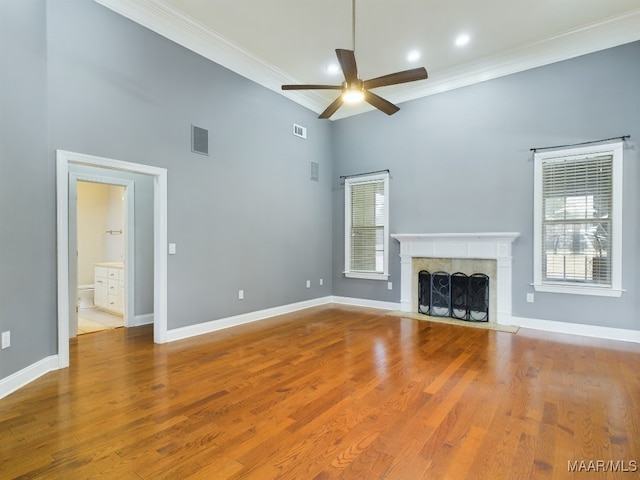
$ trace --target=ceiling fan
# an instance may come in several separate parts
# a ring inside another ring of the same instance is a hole
[[[427,70],[423,67],[407,70],[390,74],[364,81],[358,77],[355,55],[355,0],[352,0],[352,36],[353,50],[336,49],[336,54],[345,79],[342,85],[282,85],[282,90],[341,90],[341,94],[320,114],[319,119],[328,119],[335,113],[344,102],[353,103],[363,100],[390,116],[397,112],[400,108],[381,97],[371,92],[370,89],[427,79]]]

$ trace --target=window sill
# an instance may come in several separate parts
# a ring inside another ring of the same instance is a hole
[[[533,284],[534,289],[541,292],[571,294],[595,296],[620,297],[625,290],[620,289],[616,289],[609,287],[584,286],[572,285],[540,284]]]
[[[381,280],[385,281],[388,280],[389,276],[388,274],[373,273],[357,272],[343,272],[346,278],[351,278],[360,279],[377,280]]]

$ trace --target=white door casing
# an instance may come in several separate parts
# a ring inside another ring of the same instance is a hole
[[[69,171],[69,164],[84,165],[112,170],[150,175],[154,180],[154,343],[163,343],[167,342],[167,170],[163,168],[133,163],[61,150],[56,150],[57,221],[57,291],[58,309],[57,313],[58,333],[58,368],[69,367],[69,186],[70,178]]]

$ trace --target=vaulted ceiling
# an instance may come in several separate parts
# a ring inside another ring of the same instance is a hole
[[[356,0],[355,48],[360,78],[369,78],[421,66],[427,67],[430,79],[404,85],[380,88],[375,91],[395,104],[634,41],[640,39],[640,5],[637,0]],[[340,84],[343,79],[339,73],[329,73],[330,65],[336,63],[335,48],[352,49],[352,0],[95,0],[103,5],[144,26],[218,63],[319,113],[335,98],[335,91],[280,91],[281,84]],[[332,119],[337,119],[372,109],[367,105],[343,106]],[[468,35],[469,41],[465,46],[457,46],[454,41],[462,34]],[[416,62],[406,58],[412,50],[421,56]]]

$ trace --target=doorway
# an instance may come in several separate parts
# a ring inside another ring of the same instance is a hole
[[[58,150],[56,156],[57,164],[57,223],[58,241],[57,245],[58,267],[58,368],[69,367],[70,314],[75,310],[77,281],[74,268],[70,268],[75,262],[69,252],[70,240],[75,238],[76,232],[70,230],[76,224],[69,219],[76,214],[71,206],[70,198],[79,178],[71,169],[75,166],[95,167],[101,172],[99,182],[112,183],[114,179],[108,177],[115,172],[140,174],[149,177],[153,183],[153,307],[152,322],[154,326],[154,343],[165,343],[167,339],[167,175],[167,169],[66,151]],[[135,304],[128,294],[125,310],[132,312]],[[131,287],[133,287],[133,268],[128,268],[127,281],[131,278]],[[125,313],[125,318],[130,322],[131,316]],[[131,222],[133,216],[129,216],[127,221]],[[133,242],[130,234],[128,243]],[[133,187],[127,186],[126,191]],[[134,288],[127,291],[133,292]]]
[[[133,257],[135,250],[129,247],[127,240],[132,239],[130,243],[135,244],[134,229],[129,227],[128,220],[135,210],[128,207],[129,202],[134,196],[130,190],[136,185],[131,181],[126,185],[106,183],[95,180],[82,180],[72,173],[70,181],[76,178],[75,192],[76,206],[76,309],[71,308],[69,329],[70,337],[128,326],[131,314],[126,307],[132,304],[132,295],[127,293],[131,286],[127,281],[129,266],[134,264]],[[73,220],[70,214],[70,232]],[[73,262],[73,254],[69,258]],[[131,292],[135,294],[135,287]]]
[[[121,315],[118,324],[122,326],[134,326],[136,297],[135,278],[136,252],[135,247],[135,209],[136,181],[150,180],[144,176],[109,171],[102,168],[70,164],[68,180],[68,273],[69,337],[74,338],[79,330],[88,328],[94,330],[116,325],[116,315]],[[150,233],[141,237],[141,241],[148,245],[154,241]],[[92,304],[96,309],[84,308],[80,311],[83,304]]]

